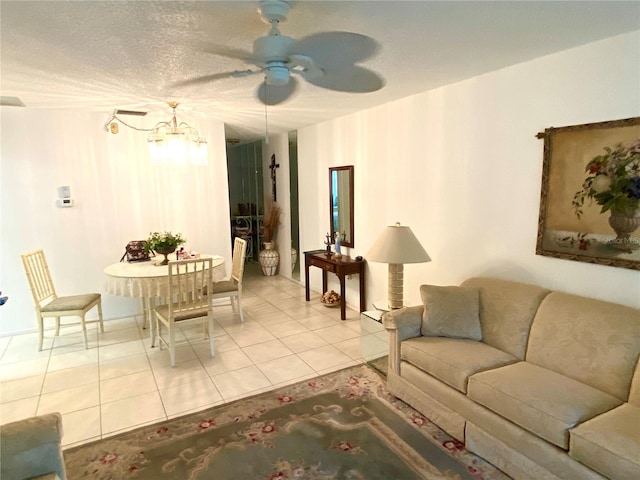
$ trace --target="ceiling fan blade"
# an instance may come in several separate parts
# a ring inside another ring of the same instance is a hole
[[[231,47],[223,45],[210,45],[203,49],[203,51],[210,54],[217,55],[240,60],[245,61],[243,62],[253,63],[253,56],[252,52],[243,49]]]
[[[331,70],[363,61],[376,55],[380,49],[378,42],[370,37],[352,32],[322,32],[307,36],[297,41],[290,49],[290,54],[301,54],[312,58],[315,64],[325,70]]]
[[[335,72],[329,71],[325,71],[323,75],[318,77],[310,76],[308,79],[303,72],[302,76],[311,84],[324,88],[337,91],[356,93],[366,93],[376,91],[380,89],[385,85],[385,81],[380,75],[373,71],[360,66],[351,66],[346,68],[342,68]]]
[[[261,83],[256,92],[257,98],[263,103],[270,106],[279,104],[290,98],[296,91],[298,87],[297,79],[290,77],[288,83],[281,86],[267,85],[266,81]]]
[[[256,74],[261,72],[261,70],[252,70],[249,69],[245,70],[238,70],[230,72],[225,72],[201,76],[192,78],[182,81],[171,84],[172,87],[182,87],[202,84],[226,78],[237,78],[251,75]]]

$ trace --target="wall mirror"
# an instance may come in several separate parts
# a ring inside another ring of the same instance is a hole
[[[330,205],[330,215],[331,235],[334,240],[336,232],[340,232],[343,246],[350,247],[354,246],[354,166],[329,167]]]

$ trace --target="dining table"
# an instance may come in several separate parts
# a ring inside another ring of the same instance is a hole
[[[155,323],[153,319],[153,309],[157,302],[163,302],[168,297],[169,287],[168,275],[169,275],[168,265],[160,265],[161,258],[156,257],[146,261],[129,262],[123,261],[109,265],[104,269],[105,279],[104,289],[109,294],[128,297],[142,298],[143,328],[149,325],[150,337],[155,339]],[[200,258],[212,258],[212,281],[219,281],[224,279],[226,274],[224,258],[218,255],[200,254]]]

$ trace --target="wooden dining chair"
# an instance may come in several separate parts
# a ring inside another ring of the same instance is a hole
[[[229,297],[232,305],[233,311],[240,314],[241,322],[244,322],[242,306],[242,282],[246,256],[247,242],[243,239],[236,237],[234,241],[234,245],[232,261],[232,271],[229,279],[212,283],[211,296],[212,300]]]
[[[213,267],[212,258],[197,258],[199,259],[170,261],[168,265],[168,280],[169,284],[168,295],[166,304],[155,307],[155,332],[152,338],[152,347],[155,346],[156,336],[160,342],[160,349],[164,345],[169,347],[171,366],[175,366],[176,354],[176,331],[178,327],[198,323],[206,325],[206,331],[209,338],[209,342],[211,357],[215,356],[214,339],[214,330],[212,306],[206,292],[211,291],[212,285]]]
[[[41,248],[21,255],[23,263],[34,301],[37,315],[39,336],[38,343],[38,350],[42,351],[44,334],[44,318],[53,316],[56,320],[55,337],[60,335],[61,317],[79,316],[84,339],[85,349],[88,349],[88,341],[86,329],[86,323],[99,322],[101,332],[104,333],[101,297],[100,293],[91,293],[67,296],[58,296],[56,291],[44,253]],[[98,320],[86,321],[85,316],[93,307],[97,307],[98,315]],[[72,324],[61,325],[68,326]]]

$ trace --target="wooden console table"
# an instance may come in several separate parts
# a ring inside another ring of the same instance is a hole
[[[327,272],[331,272],[337,275],[340,281],[341,309],[341,319],[346,320],[346,299],[345,276],[355,274],[359,275],[360,312],[366,310],[365,291],[365,261],[352,259],[348,256],[343,256],[337,259],[333,254],[329,256],[323,251],[309,251],[305,252],[305,287],[306,301],[310,301],[309,276],[309,266],[315,266],[322,269],[322,281],[323,293],[327,291]]]

